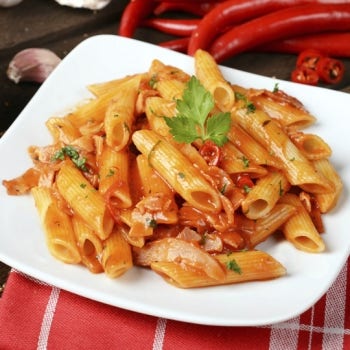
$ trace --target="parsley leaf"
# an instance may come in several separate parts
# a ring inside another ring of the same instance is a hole
[[[78,168],[85,172],[89,170],[87,169],[86,164],[86,158],[84,157],[80,157],[80,156],[77,150],[73,147],[69,145],[63,147],[54,154],[53,158],[54,162],[56,160],[64,160],[65,155],[69,157],[76,166]]]
[[[233,271],[237,273],[238,274],[242,274],[241,268],[240,267],[236,261],[237,260],[233,259],[229,261],[226,264],[226,265],[228,269]]]
[[[209,114],[215,106],[213,96],[203,86],[197,78],[192,76],[188,83],[184,91],[182,99],[176,101],[177,115],[171,118],[164,117],[166,123],[169,127],[171,133],[176,141],[180,142],[189,143],[193,142],[198,139],[204,141],[209,140],[213,141],[216,145],[221,146],[227,141],[226,133],[229,131],[231,123],[230,113],[219,113],[209,117]]]

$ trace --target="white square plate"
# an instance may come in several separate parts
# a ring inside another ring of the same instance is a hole
[[[95,275],[83,267],[66,265],[54,259],[47,250],[34,203],[30,196],[7,196],[4,186],[0,186],[0,260],[9,265],[31,276],[74,293],[105,303],[146,314],[200,324],[233,326],[264,325],[283,321],[298,315],[310,307],[325,293],[337,276],[349,255],[350,247],[350,232],[348,222],[350,207],[349,195],[350,175],[349,153],[350,145],[350,95],[325,89],[300,85],[268,78],[228,68],[222,67],[223,73],[227,80],[246,87],[273,89],[275,83],[279,82],[279,88],[300,99],[319,121],[309,130],[324,138],[333,149],[332,161],[344,181],[345,189],[336,209],[324,217],[326,232],[323,236],[328,250],[321,254],[309,254],[296,250],[287,242],[277,242],[272,238],[258,247],[268,252],[282,263],[287,269],[287,275],[276,280],[188,290],[178,289],[164,282],[162,278],[150,271],[135,267],[119,279],[111,280],[103,274]],[[31,145],[45,145],[52,142],[44,123],[50,116],[63,114],[81,100],[90,96],[86,88],[88,84],[105,81],[148,70],[152,60],[156,58],[164,62],[181,68],[190,74],[194,72],[192,57],[149,44],[112,35],[102,35],[87,39],[75,48],[61,63],[41,87],[0,141],[0,181],[18,176],[32,165],[26,150]]]

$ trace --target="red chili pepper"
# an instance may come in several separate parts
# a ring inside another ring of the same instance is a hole
[[[159,46],[170,49],[174,51],[176,51],[186,53],[187,51],[189,41],[189,37],[185,37],[177,39],[176,39],[163,42],[159,43]]]
[[[315,70],[318,62],[324,55],[320,51],[316,50],[309,49],[303,51],[299,54],[297,59],[296,66],[298,68],[302,67],[309,68]]]
[[[297,54],[307,49],[319,50],[323,52],[327,55],[333,57],[350,57],[350,32],[331,32],[329,33],[325,33],[305,35],[274,42],[265,45],[259,48],[259,50],[267,52],[275,52]]]
[[[317,72],[313,69],[301,66],[294,69],[291,74],[291,80],[294,82],[309,85],[317,85],[319,80],[319,76]]]
[[[216,6],[217,6],[217,3],[213,2],[194,3],[192,2],[160,2],[160,4],[156,7],[154,11],[154,15],[158,16],[166,12],[173,11],[179,11],[183,12],[188,13],[202,17]]]
[[[344,75],[345,68],[343,63],[340,61],[336,59],[328,57],[322,57],[318,62],[317,61],[316,70],[321,80],[329,84],[335,84],[339,83],[342,79]]]
[[[209,50],[218,63],[236,54],[246,51],[262,44],[271,42],[275,40],[282,39],[299,35],[333,30],[344,31],[350,29],[350,4],[338,4],[334,5],[314,4],[307,4],[278,10],[236,26],[219,37],[214,41]]]
[[[235,182],[236,186],[240,188],[245,188],[247,187],[252,188],[254,185],[254,183],[248,174],[243,173],[241,174],[240,174],[236,177]]]
[[[125,37],[132,37],[138,25],[147,17],[152,13],[156,5],[155,0],[131,0],[127,5],[124,10],[122,14],[118,34]]]
[[[221,155],[221,150],[219,146],[218,146],[213,142],[209,140],[206,140],[203,145],[200,147],[199,152],[205,160],[206,161],[208,165],[216,165],[219,163]]]
[[[197,28],[192,34],[188,49],[188,55],[194,55],[197,49],[207,49],[210,45],[216,36],[224,32],[227,28],[240,23],[272,12],[283,8],[295,6],[303,4],[313,3],[314,4],[321,3],[325,4],[350,3],[350,0],[249,0],[227,0],[218,5],[204,16]]]
[[[151,18],[142,22],[142,25],[156,29],[164,33],[177,36],[190,36],[194,29],[197,27],[200,20],[198,19],[175,19],[155,18]]]

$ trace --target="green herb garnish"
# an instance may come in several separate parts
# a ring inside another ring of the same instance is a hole
[[[237,92],[235,92],[235,98],[244,102],[245,106],[246,110],[247,108],[247,113],[251,113],[255,111],[256,110],[256,106],[254,105],[252,101],[248,100],[246,96],[244,94]]]
[[[68,145],[63,147],[59,150],[57,151],[53,157],[53,160],[64,160],[65,156],[68,156],[77,167],[78,168],[85,172],[89,170],[87,169],[86,164],[86,158],[84,157],[80,157],[79,152],[73,147]]]
[[[237,260],[233,259],[231,260],[226,263],[226,267],[230,270],[231,270],[237,273],[237,274],[241,274],[242,272],[240,267],[236,261]]]
[[[230,128],[231,122],[230,113],[225,113],[221,112],[210,116],[209,114],[215,105],[213,96],[207,91],[196,77],[192,76],[188,83],[181,99],[176,100],[177,115],[171,118],[164,117],[166,124],[170,127],[170,132],[177,142],[191,143],[199,139],[203,141],[210,140],[220,147],[229,140],[226,135]]]

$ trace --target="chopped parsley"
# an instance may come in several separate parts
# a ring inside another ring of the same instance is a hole
[[[279,91],[279,84],[277,83],[275,83],[274,87],[272,92],[275,93]]]
[[[251,191],[251,187],[247,186],[249,185],[244,185],[243,188],[244,192],[247,194]]]
[[[255,112],[256,108],[252,101],[248,100],[246,96],[244,94],[237,92],[235,92],[235,98],[244,102],[245,108],[247,109],[247,113],[251,113]]]
[[[244,156],[241,157],[243,158],[241,158],[244,165],[244,168],[248,168],[249,166],[249,159]]]
[[[227,261],[226,264],[227,269],[231,270],[237,273],[238,274],[242,274],[241,268],[240,267],[236,261],[237,260],[234,259]]]
[[[152,219],[148,218],[146,219],[147,225],[147,226],[153,228],[157,228],[157,222],[153,217]]]
[[[157,82],[157,75],[155,74],[154,73],[149,81],[149,84],[151,88],[154,88]]]
[[[185,89],[181,99],[176,100],[177,114],[173,117],[164,117],[166,124],[170,127],[170,132],[177,142],[191,143],[199,139],[204,142],[210,140],[218,146],[225,144],[228,140],[226,135],[230,128],[231,122],[230,113],[226,113],[220,112],[210,116],[209,114],[215,106],[214,97],[204,87],[196,77],[192,76]]]
[[[64,160],[65,156],[68,156],[76,166],[76,167],[85,172],[89,170],[87,169],[86,164],[86,158],[84,157],[80,157],[80,155],[78,151],[73,147],[69,145],[63,147],[54,154],[53,159],[54,160]]]

